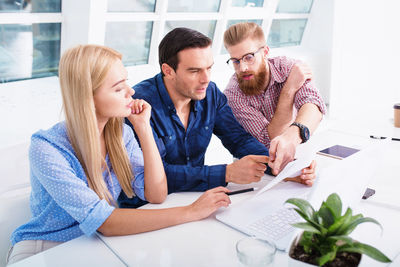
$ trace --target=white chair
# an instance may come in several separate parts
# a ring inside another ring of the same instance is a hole
[[[28,149],[29,143],[21,143],[23,144],[14,145],[7,147],[2,147],[0,150],[0,267],[5,266],[5,261],[10,244],[10,235],[17,227],[26,222],[30,218],[29,199],[30,188],[29,177],[29,170]]]
[[[22,185],[21,188],[15,189],[1,194],[0,197],[0,267],[5,266],[5,262],[8,251],[11,244],[10,239],[11,233],[19,226],[28,221],[31,215],[29,204],[30,186],[26,186]]]

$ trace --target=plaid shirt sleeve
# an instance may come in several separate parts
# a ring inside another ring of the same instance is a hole
[[[294,105],[297,110],[298,111],[304,104],[309,103],[314,104],[318,107],[322,114],[326,114],[326,107],[318,89],[314,85],[312,80],[307,80],[303,85],[296,93],[294,101]],[[280,73],[275,75],[280,75],[285,78],[285,82],[286,81],[290,73],[293,66],[297,61],[293,59],[285,57],[275,57],[274,60],[274,64],[277,69]]]
[[[295,96],[294,103],[295,106],[298,111],[304,104],[308,103],[315,104],[319,109],[322,114],[326,114],[326,107],[324,102],[318,90],[311,81],[306,81],[303,86],[299,89]]]
[[[236,119],[243,127],[247,131],[259,141],[267,147],[269,147],[270,140],[267,128],[269,122],[265,116],[258,110],[251,106],[249,102],[246,98],[241,92],[238,84],[233,76],[224,92],[228,100],[228,103],[231,108],[234,115]]]

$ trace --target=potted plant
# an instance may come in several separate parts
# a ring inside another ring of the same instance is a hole
[[[351,208],[347,208],[346,212],[342,216],[342,203],[340,197],[335,193],[329,195],[326,201],[322,203],[319,210],[316,212],[309,202],[303,199],[292,198],[285,201],[296,206],[295,211],[306,221],[293,224],[293,226],[304,230],[302,234],[292,244],[289,254],[289,260],[295,259],[302,262],[306,262],[310,264],[301,264],[304,266],[314,265],[325,266],[358,266],[361,259],[361,254],[365,254],[378,261],[383,262],[390,262],[392,261],[376,248],[359,242],[352,239],[349,235],[359,224],[366,222],[371,222],[381,226],[376,220],[359,214],[353,216]]]

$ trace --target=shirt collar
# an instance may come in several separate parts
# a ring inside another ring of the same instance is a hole
[[[169,95],[164,83],[162,73],[160,73],[156,75],[157,87],[162,102],[163,102],[165,107],[171,112],[176,112],[175,106],[174,105]]]
[[[161,97],[161,99],[163,102],[166,108],[171,112],[176,113],[176,110],[174,105],[165,86],[163,79],[162,73],[158,73],[156,78],[157,84],[157,88]],[[195,100],[191,100],[191,108],[196,114],[199,109],[201,109],[201,105],[200,101]]]

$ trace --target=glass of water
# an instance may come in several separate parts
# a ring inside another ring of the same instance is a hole
[[[259,266],[267,266],[270,264],[272,265],[275,256],[276,248],[274,244],[266,240],[255,237],[246,237],[236,242],[236,250],[238,258],[241,263],[246,266],[250,266],[254,267]]]

